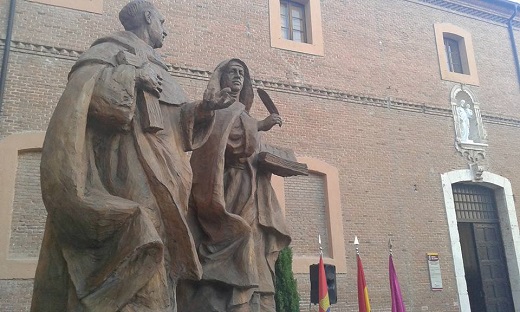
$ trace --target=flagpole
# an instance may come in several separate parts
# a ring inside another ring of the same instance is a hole
[[[323,255],[323,250],[321,240],[321,236],[322,235],[318,234],[319,250],[320,257],[324,256]]]
[[[321,236],[322,235],[318,234],[318,240],[319,246],[318,244],[319,249],[319,252],[320,260],[322,259],[323,251],[321,240]],[[309,312],[311,307],[311,302],[309,302]]]
[[[318,242],[320,261],[321,261],[323,253],[323,250],[321,242],[321,236],[322,235],[318,234]],[[309,302],[309,312],[311,308],[311,302]]]
[[[318,286],[319,308],[319,312],[330,312],[330,302],[328,293],[328,289],[325,271],[323,260],[323,249],[321,243],[321,237],[322,236],[318,235],[319,247],[320,257],[318,267]]]
[[[357,276],[358,296],[358,300],[359,312],[371,312],[370,303],[368,295],[368,291],[364,274],[363,266],[362,265],[359,250],[359,241],[356,235],[355,237],[354,244],[356,249],[357,271],[358,271]]]
[[[400,287],[395,269],[393,261],[392,250],[393,245],[390,237],[388,245],[389,249],[389,274],[390,288],[392,303],[392,312],[406,312],[406,310]]]

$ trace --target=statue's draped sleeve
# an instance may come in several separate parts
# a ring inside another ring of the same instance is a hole
[[[202,146],[208,139],[215,122],[215,115],[213,111],[207,115],[209,116],[199,117],[197,112],[202,104],[202,101],[197,101],[193,102],[185,103],[182,106],[178,122],[181,127],[181,131],[184,135],[183,139],[184,149],[186,151],[192,151]]]
[[[54,287],[55,298],[66,297],[70,287],[75,287],[75,300],[79,301],[91,311],[115,311],[129,301],[144,284],[146,277],[151,277],[162,259],[163,249],[161,241],[149,219],[144,217],[139,204],[131,200],[112,195],[105,190],[99,177],[94,159],[92,142],[87,127],[87,115],[97,80],[106,67],[100,64],[91,64],[79,68],[72,74],[50,122],[42,152],[41,173],[43,199],[48,212],[48,221],[35,283],[35,294],[49,283],[43,283],[53,277],[65,282]],[[61,305],[68,303],[57,299],[50,308],[59,310]],[[47,311],[37,302],[33,302],[32,311]],[[66,263],[67,270],[57,267],[60,263]],[[36,300],[45,300],[44,296],[35,295]],[[53,254],[51,250],[61,250],[61,253]],[[128,273],[137,270],[140,274],[134,275]],[[56,257],[61,260],[53,261]]]
[[[129,125],[134,115],[136,106],[135,103],[136,94],[135,81],[135,76],[136,68],[130,65],[119,65],[115,67],[108,66],[103,69],[95,85],[89,110],[89,115],[94,118],[106,126],[128,130]]]

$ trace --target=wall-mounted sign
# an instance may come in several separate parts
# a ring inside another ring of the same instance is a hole
[[[442,285],[442,280],[440,264],[439,257],[438,253],[427,253],[428,266],[429,270],[431,289],[434,290],[442,290],[443,286]]]

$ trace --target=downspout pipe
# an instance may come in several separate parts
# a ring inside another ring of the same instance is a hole
[[[16,0],[10,0],[10,4],[6,34],[4,50],[2,61],[2,66],[0,76],[0,113],[2,112],[5,89],[6,80],[8,68],[9,58],[14,23]]]
[[[510,38],[513,53],[515,64],[518,82],[520,87],[520,65],[518,53],[514,34],[513,27],[513,21],[516,16],[518,12],[518,5],[514,5],[514,11],[513,15],[509,18],[508,23],[508,27]]]

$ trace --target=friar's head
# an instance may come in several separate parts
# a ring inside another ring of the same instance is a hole
[[[153,48],[161,48],[163,45],[163,41],[167,34],[163,26],[165,19],[151,2],[144,0],[134,0],[123,7],[119,14],[119,18],[125,30],[132,32],[148,44]]]

